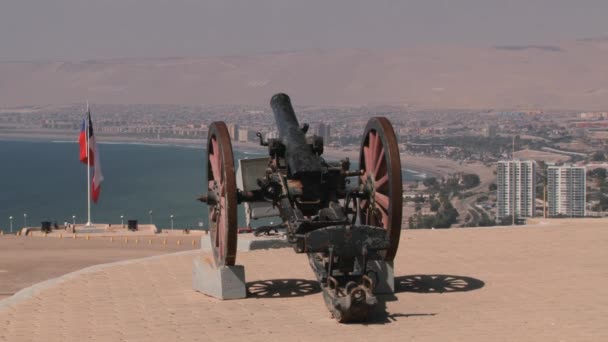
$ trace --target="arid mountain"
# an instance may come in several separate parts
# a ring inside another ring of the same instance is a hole
[[[86,99],[95,103],[134,104],[266,104],[272,94],[278,91],[289,92],[298,105],[359,105],[388,104],[440,109],[455,108],[608,110],[608,39],[589,39],[556,46],[503,46],[487,48],[471,48],[447,46],[384,50],[310,50],[249,56],[193,57],[154,59],[123,59],[74,62],[0,62],[0,108],[80,102]]]

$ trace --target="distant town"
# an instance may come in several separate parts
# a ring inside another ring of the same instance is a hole
[[[358,156],[361,135],[369,116],[386,116],[391,120],[398,138],[404,168],[417,170],[418,163],[426,163],[423,170],[427,177],[416,181],[407,181],[404,187],[404,228],[445,228],[523,224],[527,218],[536,216],[555,217],[607,216],[608,207],[608,183],[606,177],[608,166],[608,112],[522,110],[512,111],[501,110],[471,111],[460,110],[416,111],[400,106],[370,106],[366,107],[295,107],[300,123],[310,123],[309,133],[323,137],[326,149],[333,151],[333,156]],[[221,120],[228,124],[231,136],[239,148],[253,147],[258,141],[257,131],[267,138],[276,134],[274,119],[269,108],[251,106],[127,105],[92,105],[95,131],[101,140],[118,141],[199,143],[205,140],[210,122]],[[84,105],[75,105],[0,109],[0,138],[74,139],[82,121]]]

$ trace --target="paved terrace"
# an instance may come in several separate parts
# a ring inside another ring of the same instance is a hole
[[[66,276],[60,280],[0,302],[0,341],[11,341],[367,341],[608,341],[608,220],[583,219],[575,220],[543,221],[532,227],[508,228],[405,231],[396,261],[397,292],[393,298],[385,297],[379,311],[370,324],[339,325],[330,318],[304,255],[298,255],[289,249],[257,251],[239,254],[238,262],[245,265],[250,294],[248,299],[221,302],[191,290],[191,259],[196,252],[190,251],[96,267]]]
[[[54,232],[46,237],[37,232],[32,236],[0,235],[0,300],[12,295],[19,290],[48,279],[53,278],[94,265],[176,252],[200,247],[200,235],[183,235],[157,234],[153,236],[132,235],[118,236],[103,236],[99,234],[86,235],[78,234],[75,240],[72,234],[67,235],[63,232],[63,238],[59,238],[61,232]]]

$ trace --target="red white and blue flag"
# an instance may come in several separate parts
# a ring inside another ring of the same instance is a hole
[[[97,203],[101,189],[101,183],[104,179],[102,174],[98,151],[94,134],[90,111],[87,107],[87,113],[82,122],[79,138],[80,152],[80,161],[85,164],[88,164],[88,167],[93,167],[94,171],[92,179],[92,190],[91,195],[93,202]],[[87,142],[87,132],[88,134],[88,145]]]

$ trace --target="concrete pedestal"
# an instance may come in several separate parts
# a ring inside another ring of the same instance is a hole
[[[376,285],[374,289],[374,294],[394,294],[395,290],[394,272],[394,268],[393,261],[388,262],[376,260],[371,260],[373,261],[368,261],[368,274],[372,274],[375,276],[371,276]]]
[[[202,257],[196,257],[193,261],[193,286],[194,290],[201,292],[205,294],[222,300],[246,298],[245,270],[243,265],[215,267],[212,257]]]

